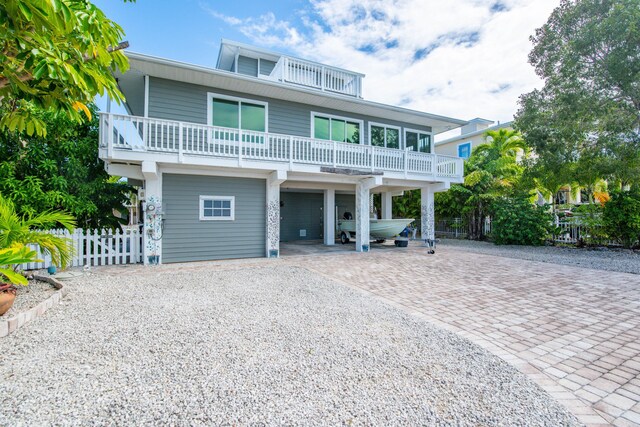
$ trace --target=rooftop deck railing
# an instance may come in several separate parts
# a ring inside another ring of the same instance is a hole
[[[459,158],[404,150],[315,139],[297,136],[210,126],[186,122],[174,121],[106,113],[100,113],[100,140],[101,148],[106,149],[108,157],[113,158],[115,150],[130,150],[135,151],[178,154],[178,160],[190,155],[243,160],[326,166],[357,169],[368,171],[379,171],[400,172],[444,178],[461,178],[463,173],[463,160]]]
[[[308,61],[282,56],[269,76],[261,76],[268,79],[280,81],[313,88],[326,91],[362,98],[362,75],[357,73]]]

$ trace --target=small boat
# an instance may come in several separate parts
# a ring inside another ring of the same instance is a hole
[[[370,240],[383,241],[398,235],[411,223],[415,220],[413,219],[370,219]],[[349,240],[355,236],[356,226],[356,221],[352,219],[340,219],[338,222],[338,230],[340,234],[341,243],[345,244],[349,242]]]

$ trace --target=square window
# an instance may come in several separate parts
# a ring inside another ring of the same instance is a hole
[[[458,145],[458,157],[462,158],[467,159],[470,157],[471,153],[471,142],[469,142]]]
[[[204,207],[205,209],[210,208],[214,207],[213,206],[213,201],[211,200],[204,200]]]

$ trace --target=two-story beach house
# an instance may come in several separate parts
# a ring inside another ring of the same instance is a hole
[[[356,221],[356,251],[369,251],[370,194],[382,193],[382,218],[391,218],[393,196],[411,189],[422,189],[422,230],[424,237],[434,237],[434,193],[448,189],[450,184],[462,182],[463,162],[459,157],[434,155],[433,134],[464,125],[465,121],[364,100],[362,96],[362,74],[229,41],[223,40],[215,69],[129,52],[130,71],[115,76],[126,99],[127,115],[100,113],[100,154],[110,174],[140,181],[144,215],[144,259],[147,264],[248,257],[278,257],[280,241],[318,239],[331,246],[336,242],[336,218],[349,211]]]

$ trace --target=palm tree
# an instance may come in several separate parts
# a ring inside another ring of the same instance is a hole
[[[483,235],[483,225],[491,204],[495,199],[509,194],[520,181],[524,168],[518,157],[521,153],[524,159],[529,153],[529,149],[521,135],[518,131],[507,129],[486,131],[487,142],[474,148],[472,155],[465,164],[465,179],[464,186],[470,190],[469,195],[467,213],[469,217],[469,238],[474,239],[481,239]]]
[[[45,231],[57,225],[71,231],[75,228],[76,224],[74,217],[64,212],[49,211],[32,216],[22,217],[18,214],[13,203],[0,194],[0,249],[10,248],[21,245],[37,244],[44,253],[50,255],[54,264],[62,268],[66,267],[71,260],[73,253],[73,248],[69,239],[51,234]]]

